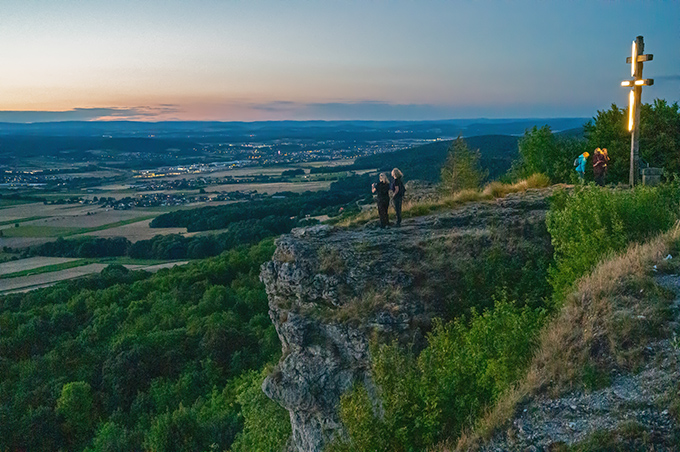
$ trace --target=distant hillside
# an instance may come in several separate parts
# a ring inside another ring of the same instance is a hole
[[[287,139],[301,139],[326,140],[330,139],[364,140],[404,138],[430,139],[457,136],[460,132],[466,136],[500,134],[505,135],[517,135],[534,126],[549,125],[555,132],[582,126],[589,118],[535,118],[513,119],[479,119],[467,119],[420,121],[272,121],[248,122],[208,122],[198,121],[154,122],[118,121],[77,121],[22,123],[0,122],[0,135],[63,136],[100,137],[104,135],[119,137],[189,138],[206,142],[217,140],[233,142],[249,142],[254,140]]]
[[[53,156],[57,155],[77,161],[84,160],[92,160],[93,152],[102,151],[112,155],[125,153],[165,154],[170,152],[174,154],[192,155],[196,154],[196,149],[203,148],[197,142],[185,139],[163,139],[144,137],[124,137],[120,138],[104,137],[72,136],[43,136],[21,135],[0,135],[0,155],[5,157],[10,156],[20,157]]]
[[[434,142],[424,145],[392,152],[362,157],[355,160],[354,169],[377,168],[381,171],[388,171],[395,167],[401,168],[408,180],[416,179],[435,182],[439,180],[441,167],[446,159],[448,149],[452,140]],[[470,149],[480,149],[482,167],[489,170],[489,178],[496,179],[507,171],[518,154],[518,143],[519,137],[504,135],[486,135],[470,137],[465,139]]]

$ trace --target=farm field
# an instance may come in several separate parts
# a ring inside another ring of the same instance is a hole
[[[98,226],[84,227],[50,226],[44,225],[30,225],[15,227],[9,227],[3,230],[3,237],[66,237],[79,234],[113,228],[141,221],[155,217],[157,215],[146,215],[146,216],[121,220],[114,223],[103,224]]]
[[[22,292],[50,286],[59,282],[101,272],[110,263],[93,263],[66,269],[32,275],[14,277],[12,278],[0,279],[0,294],[4,294],[18,292]],[[144,270],[152,272],[156,272],[163,268],[168,268],[188,263],[188,261],[178,261],[176,262],[168,262],[160,264],[124,264],[125,267],[131,270]]]
[[[8,207],[13,207],[13,206],[31,203],[34,201],[19,200],[9,199],[0,199],[0,209],[4,209]]]
[[[93,236],[105,238],[120,237],[125,237],[132,242],[150,239],[157,235],[177,234],[181,234],[185,235],[187,232],[186,228],[150,228],[149,224],[152,220],[149,219],[133,223],[111,228],[95,231],[85,233],[78,236]]]
[[[236,177],[255,176],[280,176],[284,170],[285,171],[295,167],[293,166],[278,166],[274,167],[250,167],[202,173],[190,173],[174,176],[170,176],[155,178],[158,180],[178,180],[185,179],[189,180],[204,177],[218,178],[228,176]],[[134,181],[147,180],[149,179],[137,178]]]
[[[84,234],[105,237],[123,236],[135,241],[151,238],[156,235],[187,232],[184,228],[152,229],[148,227],[150,220],[156,216],[176,208],[156,208],[125,210],[103,209],[99,206],[75,204],[49,205],[42,203],[32,203],[8,207],[0,211],[0,248],[7,247],[16,249],[48,242],[60,237],[70,237]],[[181,206],[188,209],[196,206]]]
[[[301,182],[257,183],[231,184],[210,186],[205,189],[207,193],[226,191],[226,192],[250,190],[255,190],[259,193],[273,194],[286,191],[301,193],[307,191],[315,191],[326,190],[330,187],[331,181],[315,181],[311,182]]]
[[[316,168],[321,167],[331,167],[352,165],[356,159],[337,159],[339,160],[322,161],[306,162],[298,164],[299,167],[308,168],[312,167]]]
[[[75,258],[45,257],[32,257],[29,258],[6,262],[0,264],[0,276],[47,266],[66,263],[79,260]]]

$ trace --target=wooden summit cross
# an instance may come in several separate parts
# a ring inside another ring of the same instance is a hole
[[[644,41],[642,36],[637,36],[636,40],[632,44],[632,49],[631,56],[626,59],[626,62],[631,64],[631,74],[632,80],[628,80],[621,82],[621,86],[631,87],[629,98],[629,115],[628,128],[631,133],[631,148],[629,182],[631,187],[636,184],[639,176],[639,157],[640,115],[642,86],[648,86],[653,85],[654,79],[642,79],[643,62],[654,60],[652,54],[643,55],[644,49]]]

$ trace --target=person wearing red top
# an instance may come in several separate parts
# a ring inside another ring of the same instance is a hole
[[[601,149],[597,148],[594,153],[593,158],[593,166],[594,178],[597,185],[601,186],[605,186],[605,181],[607,168],[607,164],[610,159],[607,152],[606,148]]]

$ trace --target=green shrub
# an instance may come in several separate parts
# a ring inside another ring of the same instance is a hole
[[[572,194],[557,192],[553,199],[551,209],[547,217],[547,224],[555,251],[555,263],[550,272],[551,283],[557,296],[561,297],[577,279],[591,270],[601,260],[611,253],[623,251],[631,242],[641,242],[659,232],[667,230],[677,221],[679,214],[680,186],[676,183],[654,187],[639,186],[633,190],[609,190],[590,186],[577,190]]]
[[[231,452],[239,452],[280,451],[286,445],[291,435],[291,427],[288,412],[265,395],[261,389],[262,383],[267,373],[266,371],[258,372],[252,371],[244,374],[235,385],[236,399],[241,408],[241,414],[243,421],[243,431],[237,435],[231,448]]]
[[[447,324],[436,322],[433,330],[428,336],[428,345],[417,358],[410,350],[404,351],[395,343],[373,349],[372,373],[377,389],[374,398],[364,385],[359,385],[341,398],[340,415],[349,435],[347,440],[338,439],[329,449],[334,452],[355,451],[405,451],[422,450],[442,439],[455,434],[475,420],[490,403],[523,375],[529,362],[537,333],[545,317],[544,311],[518,307],[503,299],[495,302],[495,308],[479,314],[474,311],[468,324],[462,318]]]
[[[585,150],[586,141],[578,138],[560,136],[554,135],[549,126],[546,125],[540,128],[535,126],[531,129],[527,129],[518,144],[519,150],[519,156],[513,163],[510,173],[513,180],[524,179],[535,173],[542,173],[554,182],[568,182],[572,173],[574,173],[573,160]]]

